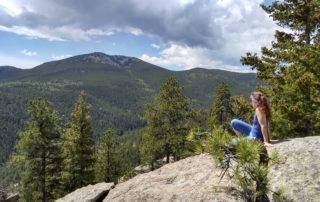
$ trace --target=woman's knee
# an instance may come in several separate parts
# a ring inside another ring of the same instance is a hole
[[[237,122],[238,124],[238,119],[235,119],[231,120],[231,126],[234,128],[236,128]]]

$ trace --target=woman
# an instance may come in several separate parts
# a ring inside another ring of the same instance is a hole
[[[268,101],[266,97],[262,92],[256,91],[252,93],[251,94],[250,98],[251,98],[252,105],[255,109],[255,113],[254,118],[253,125],[250,125],[247,123],[237,119],[233,119],[231,122],[231,126],[238,132],[239,132],[249,139],[257,139],[263,142],[265,147],[272,146],[270,143],[269,128],[269,121],[271,117],[271,114],[269,105]]]

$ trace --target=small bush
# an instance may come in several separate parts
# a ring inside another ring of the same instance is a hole
[[[223,170],[221,175],[221,179],[226,174],[237,183],[237,184],[242,190],[243,198],[247,201],[264,202],[269,201],[267,194],[270,192],[268,174],[268,162],[277,163],[281,162],[280,156],[276,153],[274,153],[269,157],[266,149],[260,141],[254,140],[250,140],[243,138],[236,138],[220,128],[213,131],[211,135],[208,137],[208,141],[206,145],[206,151],[212,154],[214,158],[218,163],[218,164]]]

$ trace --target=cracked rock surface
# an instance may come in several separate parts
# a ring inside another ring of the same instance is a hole
[[[213,159],[209,154],[202,154],[197,156],[187,158],[174,163],[168,164],[158,169],[145,174],[141,174],[125,182],[119,184],[113,189],[112,189],[104,201],[104,202],[115,201],[181,201],[187,202],[206,201],[242,201],[239,193],[225,178],[218,185],[219,179],[220,169],[215,167]]]
[[[274,146],[268,149],[269,155],[273,150],[277,150],[283,160],[283,163],[272,166],[269,168],[270,188],[275,191],[280,188],[284,188],[284,194],[288,201],[320,202],[320,136],[314,136],[312,137],[298,138],[286,140],[277,143],[275,142]]]
[[[173,201],[194,202],[218,202],[229,201],[227,202],[243,201],[239,192],[234,182],[228,181],[226,176],[219,184],[221,169],[216,167],[213,159],[210,154],[202,154],[171,163],[167,164],[160,168],[151,172],[138,175],[130,180],[117,184],[114,188],[112,183],[100,183],[96,185],[92,185],[79,189],[63,198],[58,200],[58,202],[69,201],[75,201],[79,202],[86,201],[97,201],[92,193],[99,193],[100,188],[106,191],[104,197],[99,196],[98,201],[111,202],[143,202],[156,201],[169,202]],[[283,161],[281,164],[273,165],[269,168],[270,189],[276,191],[280,188],[284,188],[285,201],[300,202],[320,202],[320,136],[299,138],[281,141],[273,141],[274,147],[268,147],[269,156],[274,151],[278,152]],[[275,201],[271,192],[269,196],[270,201]]]
[[[154,171],[136,176],[135,178],[119,184],[114,189],[113,188],[103,202],[114,201],[210,201],[243,201],[239,192],[235,189],[236,185],[229,182],[226,177],[218,185],[219,179],[220,169],[216,168],[212,157],[208,154],[202,154],[197,156],[187,158],[174,163],[168,164]],[[269,168],[270,189],[276,192],[279,188],[283,188],[286,201],[320,202],[320,136],[314,136],[312,137],[298,138],[281,141],[273,141],[274,147],[268,147],[268,153],[271,154],[273,150],[278,152],[283,161],[281,164],[274,165]],[[269,195],[270,200],[274,202],[272,191]]]

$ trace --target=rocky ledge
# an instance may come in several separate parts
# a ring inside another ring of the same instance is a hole
[[[268,149],[269,154],[273,149],[279,152],[281,158],[283,158],[283,163],[275,165],[270,168],[269,176],[270,180],[271,190],[275,190],[282,188],[287,199],[287,201],[308,202],[320,202],[320,136],[314,136],[312,137],[298,138],[280,141],[274,143],[274,147]]]
[[[107,196],[110,189],[114,187],[114,183],[102,183],[104,182],[93,185],[89,185],[85,187],[80,188],[73,192],[60,199],[56,200],[56,202],[97,202],[101,201]]]
[[[106,202],[123,201],[188,201],[192,202],[201,201],[243,201],[237,187],[225,178],[219,183],[221,169],[217,168],[211,155],[207,154],[200,155],[191,157],[172,163],[166,165],[152,172],[141,174],[125,182],[118,184],[114,187],[110,184],[106,187],[107,196],[104,199],[100,197],[96,200],[88,199],[91,197],[86,197],[86,191],[90,194],[96,185],[79,189],[63,198],[65,199],[58,202],[65,201],[102,201]],[[283,163],[276,165],[270,167],[270,177],[271,190],[283,189],[286,201],[301,201],[316,202],[320,201],[320,136],[310,137],[293,139],[281,141],[274,141],[274,146],[268,149],[269,153],[276,149],[283,159]],[[274,201],[272,194],[270,192],[270,200]]]

